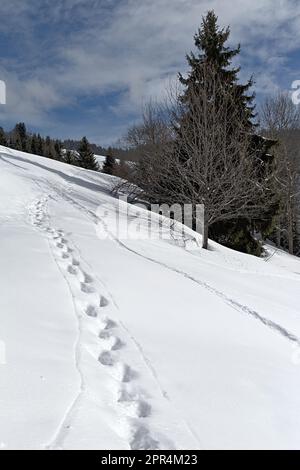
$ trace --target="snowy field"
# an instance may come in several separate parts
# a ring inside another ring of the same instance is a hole
[[[112,227],[114,210],[118,202],[109,193],[113,178],[54,161],[0,147],[0,412],[0,449],[199,449],[300,448],[300,314],[299,310],[300,260],[269,247],[269,257],[261,259],[237,253],[211,242],[209,251],[200,250],[189,231],[186,247],[180,241],[120,239]],[[135,225],[138,220],[142,229],[144,213],[130,208]]]

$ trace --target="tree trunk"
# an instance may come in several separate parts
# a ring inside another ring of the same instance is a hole
[[[203,226],[202,243],[202,248],[207,249],[208,249],[208,229],[209,227],[207,218],[205,214],[205,207],[204,210]]]
[[[290,254],[294,254],[294,239],[293,220],[293,208],[290,200],[289,198],[288,213],[288,218],[287,216],[288,222],[288,229],[287,227],[288,235],[288,244],[289,252]]]
[[[281,232],[280,227],[278,227],[276,233],[276,244],[277,248],[280,248],[281,244]]]
[[[276,233],[276,244],[277,248],[280,248],[281,246],[281,220],[280,215],[277,220]]]
[[[290,254],[294,254],[294,239],[293,228],[293,224],[292,217],[289,217],[288,226],[288,240],[289,252]]]

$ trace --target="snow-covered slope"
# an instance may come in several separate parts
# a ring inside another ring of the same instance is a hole
[[[300,448],[300,318],[299,307],[300,261],[280,251],[264,260],[237,253],[212,243],[209,251],[202,251],[187,230],[189,241],[184,248],[180,241],[119,239],[112,227],[114,208],[118,202],[109,195],[111,177],[1,147],[0,154],[0,360],[0,447],[4,449],[142,449],[281,448]],[[131,208],[131,219],[143,226],[143,213]]]

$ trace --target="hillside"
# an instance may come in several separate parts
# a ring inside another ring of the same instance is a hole
[[[184,244],[178,234],[171,240],[132,236],[121,238],[115,229],[115,211],[119,201],[111,196],[112,177],[40,157],[0,147],[0,336],[2,356],[0,360],[0,447],[4,449],[161,449],[300,448],[300,318],[299,314],[300,260],[270,247],[268,257],[261,259],[231,251],[212,242],[208,251],[201,250],[197,235],[186,229]],[[129,214],[132,234],[146,231],[145,212],[122,203],[121,221]]]

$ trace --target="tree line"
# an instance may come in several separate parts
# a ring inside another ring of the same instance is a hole
[[[16,124],[13,130],[9,132],[5,132],[0,126],[0,144],[7,147],[32,154],[42,156],[87,169],[97,171],[101,171],[107,174],[112,175],[120,176],[124,177],[127,172],[127,164],[122,159],[119,163],[115,156],[114,149],[110,147],[107,149],[91,144],[85,136],[80,141],[68,140],[62,141],[58,139],[53,139],[48,136],[44,138],[39,134],[27,132],[25,123],[21,122]],[[107,156],[101,169],[95,157],[95,149],[101,150],[101,155]]]
[[[1,126],[0,129],[0,144],[8,147],[17,150],[34,154],[39,155],[58,160],[62,160],[62,144],[60,140],[56,139],[57,140],[51,139],[48,135],[45,139],[39,134],[32,134],[27,132],[25,123],[21,122],[16,124],[13,130],[9,132],[5,132]]]
[[[122,139],[119,139],[115,144],[108,147],[104,147],[93,143],[90,143],[91,150],[95,153],[94,154],[107,156],[107,153],[111,153],[115,158],[121,161],[135,161],[139,159],[139,155],[135,151],[135,150],[127,147],[123,145]],[[81,140],[68,139],[64,139],[62,143],[64,148],[71,150],[77,151]]]

